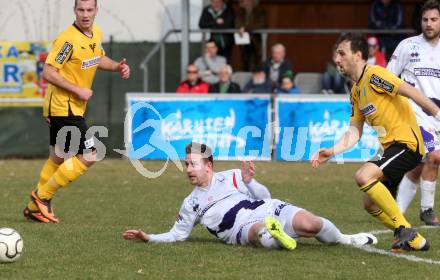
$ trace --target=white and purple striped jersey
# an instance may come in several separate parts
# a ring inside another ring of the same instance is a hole
[[[420,90],[438,106],[440,106],[440,42],[432,46],[424,37],[422,33],[420,35],[411,37],[401,41],[395,50],[386,68],[392,72],[403,80]],[[431,152],[440,149],[440,138],[439,140],[440,123],[433,117],[428,115],[416,104],[410,100],[423,136],[427,152]]]
[[[240,240],[243,226],[263,220],[269,215],[274,215],[274,211],[280,211],[287,204],[275,199],[270,199],[270,193],[267,188],[259,183],[254,179],[247,185],[243,182],[240,169],[234,169],[213,174],[212,181],[208,187],[200,187],[196,186],[192,192],[184,199],[177,218],[175,224],[169,232],[160,234],[150,234],[150,242],[154,243],[167,242],[183,241],[189,236],[194,226],[201,223],[208,231],[219,239],[226,243],[233,244],[241,243]]]

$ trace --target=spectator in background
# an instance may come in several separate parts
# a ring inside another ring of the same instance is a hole
[[[253,71],[252,76],[252,77],[246,84],[243,89],[243,93],[272,93],[273,91],[271,82],[267,77],[262,66],[256,66]]]
[[[367,63],[371,65],[378,65],[384,67],[386,67],[387,62],[384,53],[380,51],[379,46],[379,42],[377,38],[377,37],[372,36],[367,39],[368,45],[368,58]]]
[[[335,63],[336,51],[336,46],[334,46],[333,50],[332,61],[327,62],[326,71],[322,77],[322,91],[324,94],[333,93],[345,93],[346,91],[344,87],[345,79],[338,70]]]
[[[187,68],[187,78],[185,81],[181,82],[176,91],[176,93],[186,93],[203,94],[207,94],[209,91],[209,85],[205,82],[200,79],[198,74],[199,70],[196,65],[192,64],[190,64]]]
[[[235,28],[234,20],[235,16],[232,7],[228,6],[223,0],[211,0],[209,5],[204,8],[201,15],[199,22],[199,27],[202,29],[231,29]],[[219,49],[218,54],[225,57],[229,63],[231,57],[232,49],[234,41],[233,34],[212,33],[210,39],[216,42]]]
[[[194,63],[199,69],[199,76],[201,79],[209,84],[214,84],[219,81],[218,74],[221,66],[226,65],[226,59],[222,56],[217,55],[218,49],[216,43],[212,40],[205,42],[204,55],[196,59]]]
[[[240,28],[240,33],[241,35],[246,32],[251,32],[256,29],[262,29],[267,27],[266,20],[266,14],[263,8],[258,5],[258,0],[240,0],[240,7],[236,16],[235,23],[236,28]],[[250,44],[240,46],[242,69],[244,71],[249,71],[261,63],[262,59],[261,42],[261,34],[250,34]]]
[[[289,71],[283,76],[281,86],[275,90],[275,93],[282,94],[296,94],[300,93],[299,89],[295,86],[294,81],[294,76],[292,71]]]
[[[414,8],[412,16],[412,27],[416,30],[416,34],[418,34],[422,33],[421,22],[422,15],[421,12],[422,7],[425,1],[419,1]]]
[[[369,28],[374,29],[384,29],[393,30],[400,29],[404,27],[403,16],[403,10],[398,0],[374,0],[370,7],[369,14]],[[400,34],[385,34],[379,36],[380,44],[385,52],[386,60],[389,60],[395,48],[402,38],[403,36]]]
[[[240,86],[236,83],[231,81],[232,69],[233,68],[229,65],[225,65],[220,68],[219,75],[219,82],[209,87],[209,92],[212,93],[241,93],[241,91]]]
[[[264,64],[263,67],[267,77],[271,80],[273,88],[277,88],[281,85],[282,79],[287,71],[291,71],[293,72],[291,64],[285,59],[285,47],[281,44],[275,44],[272,48],[271,58],[267,59]]]

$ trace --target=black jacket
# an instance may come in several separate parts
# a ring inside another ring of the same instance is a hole
[[[216,16],[213,10],[210,5],[206,6],[203,10],[199,22],[199,27],[202,29],[235,29],[235,17],[233,9],[229,5],[225,4],[225,8],[220,14]],[[212,33],[211,37],[217,44],[220,49],[231,48],[234,42],[233,39],[233,34],[224,34]],[[217,18],[222,18],[224,22],[221,25],[217,23]]]
[[[241,93],[241,91],[240,86],[236,83],[231,81],[228,89],[227,93]],[[209,93],[220,93],[220,83],[216,83],[212,85],[211,85],[209,89]]]

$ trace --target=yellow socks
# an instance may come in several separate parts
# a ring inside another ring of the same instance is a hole
[[[403,225],[405,227],[412,227],[405,218],[399,208],[395,200],[392,196],[388,189],[379,181],[374,181],[359,188],[366,193],[379,208],[383,210],[383,211],[392,221],[394,225],[393,229]]]
[[[392,230],[394,230],[394,223],[391,218],[380,209],[375,211],[367,212],[371,215],[376,218],[384,225],[388,228]]]
[[[49,179],[56,171],[58,169],[59,165],[54,162],[49,158],[45,163],[40,173],[40,178],[37,187],[44,185]],[[33,201],[29,201],[28,206],[28,208],[32,211],[36,211],[39,209],[38,208]]]
[[[55,193],[60,187],[64,187],[68,185],[68,183],[72,182],[84,173],[87,169],[89,168],[85,165],[75,156],[67,160],[62,164],[59,167],[53,175],[44,185],[38,185],[38,194],[40,198],[49,200],[53,197]]]

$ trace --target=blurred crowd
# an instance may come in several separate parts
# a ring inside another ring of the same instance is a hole
[[[270,49],[270,56],[262,62],[261,34],[252,33],[253,30],[268,28],[265,9],[259,5],[259,0],[240,0],[237,12],[224,0],[210,0],[208,5],[204,7],[199,20],[199,28],[204,29],[236,29],[237,33],[211,33],[209,39],[205,42],[202,55],[189,65],[187,67],[186,79],[179,84],[176,93],[195,93],[199,94],[214,93],[264,93],[295,94],[302,93],[295,83],[297,81],[292,62],[287,59],[285,46],[281,43],[274,44]],[[373,30],[383,29],[388,30],[404,29],[403,20],[404,14],[399,0],[373,0],[369,8],[368,21],[368,27]],[[404,34],[379,34],[375,36],[368,36],[369,55],[368,63],[385,67],[392,53],[399,42],[404,38]],[[324,73],[320,73],[321,92],[326,94],[341,93],[349,93],[350,83],[338,71],[331,57]],[[233,46],[238,46],[240,57],[240,71],[234,73],[231,64]],[[414,29],[420,30],[420,5],[416,6],[412,20]],[[295,71],[300,72],[300,68]]]

